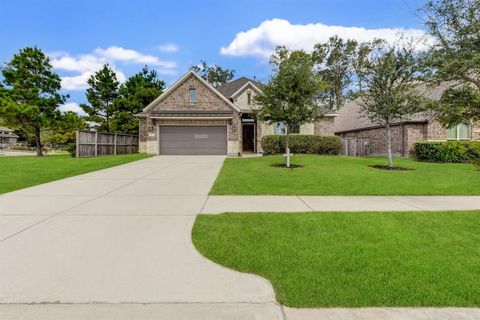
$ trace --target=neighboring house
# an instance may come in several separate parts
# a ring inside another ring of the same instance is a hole
[[[435,119],[434,114],[425,112],[426,113],[418,113],[395,123],[392,127],[392,151],[394,155],[401,156],[409,156],[412,152],[414,144],[419,141],[474,140],[480,140],[480,123],[463,123],[448,129],[439,124]],[[386,155],[386,131],[384,127],[374,123],[362,115],[360,106],[357,100],[347,103],[339,112],[339,114],[335,121],[335,134],[345,139],[360,139],[362,143],[366,144],[367,155]],[[435,100],[439,99],[448,86],[446,83],[432,89],[420,88],[428,98]]]
[[[256,153],[262,152],[260,142],[263,135],[284,133],[284,126],[280,124],[270,126],[258,121],[251,116],[251,111],[254,96],[261,93],[261,83],[243,77],[228,83],[217,89],[213,87],[191,69],[161,95],[147,106],[138,116],[140,121],[139,134],[140,139],[139,151],[154,154],[175,154],[179,155],[204,154],[239,155],[243,153]],[[300,126],[295,132],[302,134],[333,135],[335,118],[338,114],[330,114],[318,122]]]
[[[0,127],[0,149],[10,149],[11,146],[16,144],[17,142],[18,136],[14,133],[12,129],[4,127]]]

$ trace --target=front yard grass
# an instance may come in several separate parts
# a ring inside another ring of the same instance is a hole
[[[250,158],[229,158],[225,160],[223,167],[210,193],[214,195],[480,195],[480,172],[476,171],[473,165],[469,164],[434,163],[420,162],[410,158],[395,158],[394,163],[398,166],[415,169],[410,171],[390,171],[376,169],[368,166],[373,165],[386,164],[386,158],[374,157],[361,158],[357,157],[306,155],[294,155],[291,163],[304,166],[300,168],[290,169],[271,167],[272,164],[284,163],[283,156],[270,156]]]
[[[41,157],[28,156],[18,157],[4,157],[0,158],[0,194],[56,180],[111,167],[150,157],[146,154],[132,154],[130,155],[106,156],[94,158],[73,158],[69,155],[56,155]]]
[[[290,307],[379,307],[383,306],[400,307],[444,307],[448,306],[469,307],[480,307],[480,211],[465,212],[409,212],[341,213],[253,213],[210,215],[198,215],[192,233],[194,245],[206,257],[229,268],[262,276],[271,281],[279,302]]]

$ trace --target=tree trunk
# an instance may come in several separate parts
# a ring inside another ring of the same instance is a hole
[[[43,152],[42,147],[40,133],[40,128],[36,127],[35,126],[35,130],[36,148],[36,153],[38,157],[39,157],[43,156]]]
[[[386,125],[387,139],[387,151],[388,163],[388,167],[391,168],[393,167],[392,150],[392,142],[391,129],[390,125]]]
[[[289,141],[289,129],[287,125],[286,128],[286,141],[285,146],[286,158],[285,156],[286,162],[286,167],[289,168],[290,168],[290,158]]]

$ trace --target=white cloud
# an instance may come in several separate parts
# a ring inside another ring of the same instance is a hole
[[[87,80],[93,75],[96,70],[86,71],[78,75],[74,76],[65,76],[61,77],[61,85],[63,89],[70,90],[84,90],[88,88]],[[125,74],[121,71],[113,69],[116,74],[117,79],[120,83],[125,82],[126,78]]]
[[[80,57],[76,58],[69,56],[67,52],[65,55],[55,57],[51,61],[53,68],[60,70],[73,71],[80,72],[91,71],[95,71],[101,68],[102,65],[107,62],[107,61],[96,56],[92,55],[81,55]]]
[[[277,45],[284,45],[291,49],[302,49],[310,51],[316,43],[325,42],[332,36],[337,35],[342,38],[350,39],[354,39],[358,41],[368,41],[378,38],[383,38],[389,42],[393,42],[398,38],[399,34],[404,34],[406,38],[410,38],[419,39],[425,36],[425,31],[418,29],[392,28],[368,29],[361,27],[331,26],[320,23],[312,24],[292,24],[288,21],[283,19],[264,20],[259,26],[237,34],[232,42],[226,47],[221,47],[221,54],[235,56],[254,56],[269,57],[272,53]],[[425,48],[419,46],[419,50]]]
[[[168,44],[164,44],[157,47],[157,50],[168,53],[177,52],[179,51],[179,47],[177,44],[173,43],[166,43]]]
[[[65,104],[60,106],[59,108],[61,112],[73,111],[82,116],[86,115],[86,114],[81,107],[77,103],[73,102],[68,102],[70,103],[65,103]]]
[[[126,79],[124,72],[123,73],[117,64],[147,64],[155,67],[159,74],[166,75],[175,75],[176,62],[163,60],[155,56],[143,54],[135,50],[114,46],[106,48],[97,48],[92,53],[75,56],[73,56],[66,52],[55,52],[48,55],[51,57],[51,63],[54,69],[77,73],[78,74],[62,76],[62,88],[68,90],[83,90],[88,87],[87,82],[88,78],[98,70],[105,64],[108,63],[112,69],[116,72],[117,78],[120,82],[124,82]]]
[[[88,78],[93,74],[93,71],[87,71],[80,74],[81,75],[71,76],[67,76],[61,77],[61,85],[63,89],[70,90],[83,90],[87,88],[88,87],[87,82]]]
[[[155,56],[142,54],[134,50],[130,49],[121,48],[121,47],[112,46],[105,49],[99,48],[95,49],[95,53],[99,56],[112,61],[121,61],[142,64],[147,64],[157,66],[164,68],[169,69],[176,67],[176,63],[173,61],[167,61],[161,60]]]

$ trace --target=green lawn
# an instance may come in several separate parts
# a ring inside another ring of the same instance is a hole
[[[133,154],[129,155],[108,156],[93,158],[73,158],[69,155],[55,155],[38,158],[33,156],[13,157],[0,157],[0,194],[60,179],[77,175],[126,163],[149,157],[147,154]]]
[[[317,213],[284,214],[272,213],[205,215],[198,216],[192,232],[193,241],[196,247],[203,255],[220,264],[236,270],[261,275],[272,282],[279,302],[290,307],[322,307],[441,306],[480,307],[480,211],[473,212]]]
[[[251,158],[230,158],[225,160],[223,167],[210,193],[214,195],[312,195],[480,195],[480,173],[470,164],[446,164],[419,162],[413,159],[405,158],[400,158],[393,160],[396,165],[413,169],[413,171],[389,171],[372,168],[368,165],[381,164],[386,164],[385,158],[370,157],[366,158],[354,157],[306,155],[294,155],[293,163],[305,166],[301,168],[289,169],[273,167],[270,165],[283,162],[283,156],[270,156]]]

